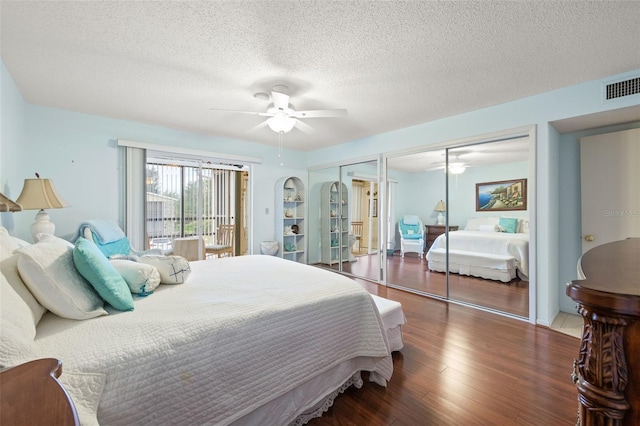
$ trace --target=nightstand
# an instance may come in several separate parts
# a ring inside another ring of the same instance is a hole
[[[445,233],[446,229],[446,225],[425,225],[425,247],[424,251],[425,255],[435,240],[438,236]],[[449,231],[454,231],[458,230],[458,226],[450,225],[448,228]]]

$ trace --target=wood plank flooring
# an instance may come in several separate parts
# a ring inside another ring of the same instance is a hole
[[[508,283],[455,274],[450,274],[450,298],[527,318],[529,309],[528,282],[516,278]],[[388,283],[440,296],[446,297],[446,274],[439,272],[430,271],[426,259],[420,259],[415,253],[409,253],[403,258],[398,255],[388,256],[387,278]],[[367,277],[375,281],[378,275],[378,266],[374,256],[363,255],[357,257],[355,262],[343,262],[343,271],[362,277]],[[337,269],[336,263],[331,269]]]
[[[332,408],[320,418],[312,420],[309,425],[389,425],[398,426],[431,425],[576,425],[577,393],[570,377],[573,360],[579,351],[579,339],[558,332],[548,328],[474,309],[440,301],[364,281],[358,281],[370,292],[402,303],[407,322],[403,329],[405,347],[394,355],[394,374],[386,389],[367,381],[367,374],[362,374],[366,384],[360,389],[351,388],[337,398]]]

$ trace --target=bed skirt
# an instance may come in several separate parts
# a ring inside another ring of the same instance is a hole
[[[516,262],[515,258],[508,256],[471,252],[456,250],[449,250],[449,272],[505,282],[509,282],[516,277]],[[441,272],[446,272],[446,250],[439,248],[430,250],[427,256],[429,270]]]

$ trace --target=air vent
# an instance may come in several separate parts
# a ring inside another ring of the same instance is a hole
[[[606,85],[606,100],[609,100],[631,95],[640,93],[640,77],[635,78]]]

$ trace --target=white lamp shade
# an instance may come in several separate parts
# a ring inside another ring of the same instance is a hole
[[[37,234],[41,233],[54,234],[55,230],[55,225],[50,220],[48,214],[43,210],[45,209],[69,207],[68,205],[57,192],[51,180],[38,178],[36,179],[25,179],[22,191],[17,201],[24,210],[39,210],[35,218],[35,222],[31,226],[32,239],[37,242]]]
[[[4,195],[5,194],[0,193],[0,212],[13,212],[20,211],[22,210],[22,206],[21,206],[10,199]]]
[[[69,206],[57,192],[51,180],[49,179],[36,179],[25,179],[23,188],[21,193],[16,202],[21,205],[24,210],[33,210],[57,208],[63,208]]]
[[[292,130],[295,124],[296,120],[291,117],[283,115],[278,115],[271,117],[267,120],[267,124],[272,131],[279,133],[286,133]]]
[[[444,217],[442,213],[442,212],[446,211],[446,205],[444,201],[440,200],[436,205],[434,209],[434,211],[438,212],[437,223],[439,225],[444,225]]]

